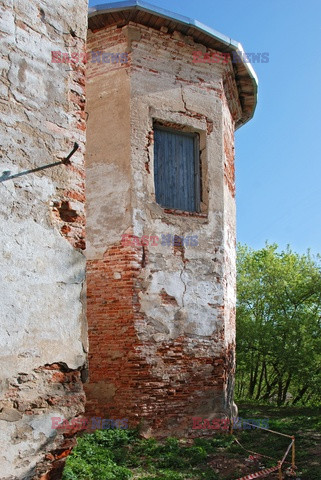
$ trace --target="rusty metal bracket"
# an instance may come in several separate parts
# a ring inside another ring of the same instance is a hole
[[[78,143],[75,142],[72,150],[68,155],[67,157],[60,161],[56,162],[46,165],[29,170],[23,171],[19,173],[11,175],[11,171],[5,171],[3,172],[1,177],[0,178],[0,183],[32,173],[40,171],[60,165],[69,165],[71,164],[70,159],[73,155],[78,149],[79,147]]]

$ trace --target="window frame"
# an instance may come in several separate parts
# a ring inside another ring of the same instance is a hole
[[[201,213],[202,193],[202,171],[200,145],[200,136],[199,132],[193,131],[186,131],[181,125],[173,126],[167,126],[154,121],[153,126],[153,134],[155,135],[155,130],[160,130],[175,134],[189,137],[193,139],[193,147],[194,173],[193,177],[194,181],[194,198],[195,210],[183,210],[191,214],[195,213],[196,214]],[[154,183],[155,199],[156,203],[162,207],[163,209],[182,210],[171,205],[167,206],[158,203],[156,195],[155,168],[155,136],[154,137],[154,164],[153,168],[154,178]]]

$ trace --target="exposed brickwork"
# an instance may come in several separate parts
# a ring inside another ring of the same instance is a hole
[[[224,149],[225,155],[224,174],[225,180],[231,193],[234,199],[235,195],[235,173],[234,150],[234,134],[230,128],[224,134]]]
[[[89,218],[88,239],[88,313],[90,348],[89,361],[90,380],[86,388],[87,400],[87,414],[108,418],[128,418],[131,426],[139,424],[146,435],[199,435],[192,427],[192,417],[199,415],[207,418],[230,415],[233,411],[234,348],[235,267],[233,253],[235,248],[234,211],[234,123],[242,114],[231,63],[224,65],[193,64],[194,41],[177,32],[158,31],[131,22],[127,26],[106,28],[88,34],[88,50],[125,51],[129,53],[128,65],[88,64],[88,164],[90,172],[87,185],[88,197],[88,211],[95,215],[96,223]],[[153,127],[154,123],[188,132],[199,132],[201,156],[202,188],[201,214],[160,208],[156,203],[153,177],[154,153]],[[126,247],[119,243],[124,233],[140,238],[144,235],[198,235],[198,247],[150,245]],[[110,209],[108,222],[104,223],[97,214],[97,206]],[[104,139],[95,128],[100,122],[104,122]],[[115,206],[129,216],[119,220]],[[128,95],[130,108],[124,115]],[[127,140],[130,149],[120,149]],[[106,85],[113,94],[107,97]],[[128,131],[124,118],[131,123]],[[98,171],[106,174],[98,179]],[[130,193],[122,191],[124,184]],[[119,188],[119,195],[112,192]],[[109,113],[111,103],[114,111]]]
[[[68,191],[61,197],[68,199],[53,202],[52,211],[55,219],[59,225],[61,234],[76,248],[83,250],[85,249],[85,224],[84,203],[84,194],[72,191],[73,192]],[[68,197],[76,200],[77,201],[69,201]]]
[[[123,247],[119,244],[106,251],[103,259],[88,262],[88,299],[87,310],[90,321],[89,330],[90,353],[89,358],[90,383],[85,386],[88,401],[86,406],[87,416],[98,416],[108,418],[129,418],[130,427],[140,425],[145,432],[152,430],[158,435],[164,435],[170,431],[174,434],[197,434],[192,429],[192,418],[197,412],[201,414],[204,407],[214,401],[215,395],[219,396],[233,370],[231,366],[230,356],[233,346],[219,357],[215,354],[216,346],[224,336],[223,332],[202,341],[182,335],[171,341],[162,342],[156,346],[154,341],[147,343],[141,340],[137,332],[145,328],[149,318],[142,314],[138,295],[143,289],[141,270],[143,247],[132,248]],[[174,298],[161,291],[162,303],[178,306]]]
[[[233,116],[229,109],[229,103],[226,97],[223,95],[224,114],[223,127],[224,157],[225,155],[224,168],[224,175],[225,181],[231,194],[234,199],[235,197],[235,171],[234,138],[234,125]],[[231,95],[231,92],[228,94]]]
[[[175,209],[164,208],[164,213],[167,213],[182,216],[190,217],[194,217],[207,218],[207,214],[202,213],[192,212],[183,211]]]
[[[106,251],[103,259],[87,262],[87,314],[90,321],[88,330],[90,346],[89,362],[90,366],[90,385],[85,386],[88,394],[87,415],[97,415],[108,414],[110,419],[116,415],[118,419],[124,414],[128,415],[128,405],[134,406],[135,400],[132,396],[132,386],[135,381],[135,372],[140,368],[136,351],[138,340],[134,327],[135,319],[139,314],[138,293],[135,283],[141,266],[142,252],[142,247],[136,249],[122,246],[119,244]]]
[[[127,38],[124,29],[114,26],[107,30],[103,29],[94,32],[88,31],[87,44],[87,53],[101,51],[115,53],[128,52],[128,45]],[[96,78],[109,72],[127,68],[130,64],[130,54],[129,57],[129,62],[125,63],[118,62],[114,63],[110,62],[105,64],[103,61],[91,62],[88,66],[87,75],[87,79]]]
[[[52,480],[60,476],[66,457],[70,452],[75,443],[75,439],[70,437],[70,433],[59,432],[51,429],[52,422],[51,417],[58,416],[65,418],[73,418],[83,413],[85,400],[80,370],[71,370],[63,364],[53,364],[37,368],[28,374],[21,373],[17,377],[10,380],[10,385],[1,402],[0,421],[14,422],[21,421],[21,425],[16,429],[16,435],[26,437],[29,428],[28,419],[30,417],[32,427],[36,430],[42,423],[44,427],[53,438],[51,442],[46,442],[43,452],[43,459],[33,468],[29,472],[30,478],[36,479],[45,478]]]
[[[160,295],[164,304],[168,304],[177,305],[177,302],[174,296],[168,295],[166,291],[163,288],[162,291],[161,290]]]
[[[85,400],[80,373],[86,365],[87,335],[84,314],[83,290],[85,277],[84,236],[84,163],[86,118],[85,109],[85,66],[52,63],[51,51],[84,52],[87,27],[87,2],[83,0],[30,1],[16,0],[0,0],[0,34],[3,51],[0,72],[0,97],[1,177],[6,170],[14,174],[27,171],[25,175],[1,183],[0,218],[5,227],[0,232],[1,275],[0,279],[2,324],[0,372],[0,454],[1,478],[13,480],[32,480],[44,475],[50,480],[59,475],[65,456],[70,450],[73,440],[51,429],[51,417],[56,415],[71,418],[83,413]],[[33,169],[61,161],[72,151],[75,141],[80,146],[69,162],[31,173]]]

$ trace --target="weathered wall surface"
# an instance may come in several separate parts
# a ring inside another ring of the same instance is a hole
[[[139,295],[143,319],[136,328],[143,345],[142,353],[147,361],[160,392],[151,426],[181,432],[191,430],[193,416],[211,417],[229,415],[232,408],[232,399],[228,392],[228,380],[233,374],[233,359],[235,329],[229,312],[230,302],[235,306],[235,288],[227,289],[234,283],[235,273],[233,266],[234,252],[227,248],[230,240],[235,241],[235,237],[227,241],[226,234],[234,224],[234,212],[226,203],[225,191],[226,180],[225,176],[224,131],[227,78],[234,78],[231,65],[192,65],[192,53],[196,48],[191,38],[178,34],[169,37],[165,32],[157,33],[144,28],[139,41],[133,45],[132,104],[132,161],[134,184],[143,186],[136,189],[133,217],[134,234],[139,236],[151,234],[198,235],[199,246],[180,249],[166,246],[150,247],[145,267],[141,272],[141,280],[144,287]],[[142,169],[147,154],[137,147],[151,135],[154,120],[166,124],[182,125],[186,131],[197,131],[200,135],[203,201],[201,208],[204,216],[183,216],[165,212],[154,203],[153,160],[153,145],[149,145],[150,174]],[[241,114],[235,85],[230,85],[231,98],[236,106],[235,117]],[[235,130],[231,113],[227,119],[229,131]],[[234,148],[233,134],[228,138],[230,150]],[[169,391],[172,401],[167,400]],[[168,303],[167,298],[176,300]]]
[[[122,193],[118,203],[109,203],[113,199],[105,194],[112,189],[116,176],[112,174],[93,182],[88,179],[88,217],[104,195],[105,204],[98,206],[114,212],[111,232],[107,232],[106,222],[89,223],[87,232],[88,238],[90,263],[88,274],[88,314],[90,345],[90,383],[86,388],[89,413],[112,418],[129,418],[131,424],[141,423],[144,429],[159,434],[191,434],[193,416],[211,417],[229,415],[233,409],[232,396],[234,366],[235,246],[234,163],[234,124],[241,112],[231,64],[219,65],[193,64],[193,51],[203,47],[194,45],[192,39],[177,33],[171,35],[131,23],[123,28],[110,27],[90,35],[88,47],[98,38],[100,49],[112,51],[110,39],[118,38],[130,53],[130,64],[116,67],[102,64],[94,70],[88,65],[88,80],[92,86],[88,95],[89,116],[96,117],[99,110],[111,127],[96,136],[93,123],[88,125],[88,139],[95,135],[96,143],[88,145],[88,163],[94,159],[110,172],[119,170],[122,179],[126,162],[126,196]],[[186,131],[197,131],[200,136],[203,194],[200,215],[165,210],[155,203],[153,164],[153,125],[155,121],[170,126],[176,125]],[[109,139],[117,135],[127,135],[127,125],[122,129],[118,115],[99,99],[102,84],[118,90],[117,103],[122,109],[122,102],[127,100],[118,83],[124,78],[130,78],[130,151],[109,149]],[[151,245],[126,247],[120,244],[124,233],[140,237],[144,235],[198,235],[199,246],[182,247]]]
[[[2,479],[55,478],[63,464],[63,458],[73,442],[51,428],[51,417],[73,418],[84,411],[83,372],[86,362],[87,336],[84,313],[83,289],[85,276],[84,241],[84,166],[83,162],[85,134],[84,91],[84,66],[51,63],[51,51],[84,52],[87,24],[87,2],[76,0],[40,1],[6,0],[0,1],[1,73],[0,103],[1,173],[9,171],[13,174],[62,160],[72,149],[74,142],[78,142],[80,148],[73,157],[71,166],[62,165],[1,183],[0,214],[1,218],[0,245],[1,269],[0,283],[1,299],[0,376],[0,462]],[[56,473],[46,474],[53,466]]]
[[[119,241],[119,234],[131,225],[131,172],[129,159],[130,155],[130,83],[126,65],[121,63],[95,63],[91,61],[87,64],[86,79],[86,88],[88,119],[87,124],[90,134],[87,139],[88,143],[86,157],[86,173],[88,188],[86,192],[87,202],[87,229],[90,233],[87,239],[86,256],[88,260],[101,257],[108,246]],[[87,52],[107,51],[115,53],[125,51],[127,44],[126,38],[123,33],[113,29],[109,32],[99,31],[93,35],[89,29],[87,40]]]
[[[130,142],[130,82],[126,65],[119,63],[91,63],[87,65],[86,78],[87,110],[89,113],[87,127],[90,134],[87,138],[86,154],[87,200],[87,244],[86,248],[87,264],[87,307],[91,320],[88,328],[90,345],[89,362],[92,367],[90,374],[91,381],[86,386],[88,416],[93,413],[104,417],[106,404],[112,409],[116,385],[112,381],[109,389],[108,379],[117,376],[121,379],[120,372],[127,363],[128,348],[133,348],[135,337],[132,301],[134,284],[133,279],[134,271],[130,263],[135,261],[135,253],[122,248],[120,244],[121,232],[131,228],[131,189]],[[122,30],[111,29],[110,31],[99,31],[93,34],[89,29],[87,39],[87,51],[124,52],[127,46],[127,40]],[[113,363],[109,361],[110,357],[118,359],[116,370]]]

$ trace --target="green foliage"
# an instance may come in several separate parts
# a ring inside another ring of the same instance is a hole
[[[269,456],[273,456],[274,460],[264,459],[264,466],[274,465],[283,455],[289,443],[289,438],[272,434],[259,429],[234,432],[244,449],[234,442],[234,436],[226,434],[216,434],[211,438],[196,438],[192,444],[171,437],[162,442],[158,442],[154,439],[139,439],[137,432],[120,430],[98,431],[92,434],[86,434],[79,438],[77,446],[68,458],[62,480],[206,480],[232,480],[250,472],[241,468],[249,454],[244,448]],[[245,405],[240,406],[239,414],[243,418],[269,418],[271,429],[290,435],[294,434],[296,438],[296,452],[298,475],[303,480],[320,480],[321,460],[319,442],[321,431],[321,408],[260,406]],[[215,472],[212,466],[213,460],[220,458],[219,465],[224,458],[236,466],[227,473],[221,474]]]
[[[144,463],[146,467],[150,467],[153,465],[157,470],[157,472],[162,471],[166,478],[170,475],[169,472],[173,470],[177,472],[177,470],[184,471],[188,471],[192,468],[197,466],[205,462],[210,449],[211,442],[210,440],[204,441],[203,445],[195,443],[193,446],[187,447],[175,438],[168,437],[164,443],[157,443],[154,439],[144,440],[135,443],[133,447],[132,453],[135,457],[140,456],[144,458]],[[195,477],[199,479],[203,477]]]
[[[86,434],[79,438],[77,445],[67,460],[63,476],[63,480],[126,480],[132,478],[132,474],[128,468],[122,466],[122,462],[133,433],[125,430],[98,430],[91,434]]]
[[[255,410],[255,414],[258,418],[269,417],[269,425],[272,430],[286,434],[295,436],[296,452],[296,464],[298,468],[297,476],[303,480],[320,480],[321,464],[320,445],[321,423],[321,409],[317,407],[279,407],[271,405],[256,405]],[[289,443],[289,439],[275,434],[256,429],[257,430],[245,430],[237,434],[238,439],[245,448],[272,457],[277,460],[282,457]],[[249,404],[245,405],[239,405],[239,413],[241,417],[246,418],[253,417],[253,406]],[[242,454],[243,450],[235,444],[230,451]],[[276,463],[274,460],[264,462],[266,466],[270,466]]]
[[[138,439],[137,432],[122,430],[101,430],[90,434],[86,434],[79,438],[77,445],[67,460],[62,480],[125,480],[133,478],[133,469],[135,473],[135,479],[139,471],[143,471],[142,478],[149,480],[183,480],[187,478],[195,480],[205,479],[210,480],[216,480],[217,476],[212,470],[206,466],[207,457],[217,449],[218,441],[213,439],[205,440],[196,440],[193,446],[187,446],[175,438],[168,437],[164,442],[158,442],[154,439]],[[231,441],[231,437],[224,435],[221,439],[220,445],[228,445]]]
[[[245,246],[238,245],[237,268],[237,365],[236,392],[238,398],[263,401],[275,401],[278,405],[304,403],[304,404],[320,402],[321,392],[321,283],[320,256],[312,258],[309,253],[302,255],[294,253],[289,247],[286,251],[278,252],[277,245],[267,245],[263,249],[255,251]]]

